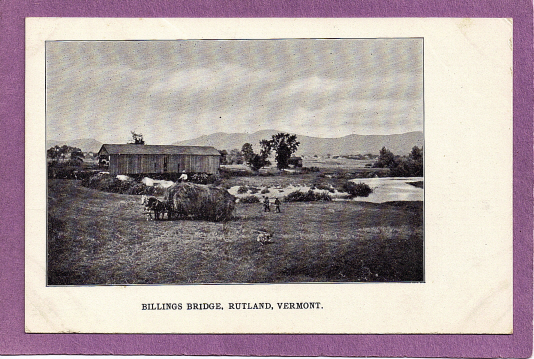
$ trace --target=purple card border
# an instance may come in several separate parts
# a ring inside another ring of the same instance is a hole
[[[530,357],[532,348],[532,323],[533,145],[533,20],[532,3],[526,0],[483,1],[403,0],[378,1],[312,0],[281,1],[265,0],[234,1],[195,0],[183,1],[161,0],[95,0],[31,0],[4,0],[0,5],[0,122],[3,150],[0,154],[0,173],[3,184],[0,199],[1,212],[0,223],[0,354],[71,354],[208,355],[316,356],[445,357]],[[514,34],[514,232],[514,333],[510,335],[115,335],[71,334],[24,334],[24,50],[24,17],[326,17],[490,17],[513,18]]]

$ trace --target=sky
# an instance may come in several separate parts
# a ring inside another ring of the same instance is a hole
[[[104,143],[124,143],[131,138],[130,131],[143,134],[147,144],[167,144],[218,132],[235,133],[249,133],[269,129],[317,137],[340,137],[351,134],[392,134],[423,130],[423,39],[308,39],[132,41],[52,41],[46,43],[46,120],[47,140],[69,140],[81,138],[93,138]]]

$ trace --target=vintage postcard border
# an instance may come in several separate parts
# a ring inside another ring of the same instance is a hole
[[[512,329],[512,189],[509,185],[512,180],[512,81],[511,22],[505,19],[312,19],[243,19],[238,22],[231,19],[142,19],[47,19],[27,19],[27,63],[26,150],[27,166],[26,181],[27,209],[35,210],[35,217],[27,216],[26,251],[26,326],[29,333],[69,332],[88,333],[220,333],[413,334],[424,333],[461,334],[509,334]],[[426,262],[428,274],[426,284],[383,283],[379,285],[345,284],[222,286],[185,287],[177,286],[110,288],[42,288],[40,268],[44,267],[45,213],[37,211],[44,208],[43,161],[34,163],[41,155],[43,149],[41,83],[31,79],[44,77],[39,71],[43,39],[119,39],[172,37],[179,27],[183,37],[259,38],[298,37],[320,33],[324,37],[343,37],[353,33],[369,36],[389,37],[425,35],[429,56],[425,67],[428,88],[432,96],[426,95],[427,112],[426,137]],[[245,313],[226,310],[211,312],[186,311],[170,312],[137,312],[143,303],[150,303],[155,296],[171,302],[192,303],[212,302],[229,303],[237,301],[268,303],[310,301],[320,304],[320,310],[303,312],[278,310]],[[471,160],[472,156],[485,147],[494,148],[492,155]],[[35,28],[54,29],[50,35],[34,37]],[[477,174],[492,167],[498,169],[488,173],[482,182]],[[494,41],[486,42],[486,35],[495,33]]]

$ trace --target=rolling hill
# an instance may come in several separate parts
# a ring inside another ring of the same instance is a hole
[[[378,154],[379,150],[384,146],[389,149],[395,154],[408,154],[414,146],[423,147],[423,132],[418,131],[401,134],[383,135],[352,135],[336,138],[322,138],[297,135],[297,138],[300,144],[297,154],[302,155],[324,155],[328,154],[337,155],[364,154],[369,153]],[[173,145],[183,145],[212,146],[220,150],[224,149],[228,151],[235,148],[241,149],[242,145],[247,142],[253,144],[257,152],[259,149],[259,142],[263,139],[270,139],[272,135],[281,132],[274,130],[264,130],[249,134],[243,133],[223,133],[221,132],[203,136],[190,140],[174,142]]]
[[[352,135],[336,138],[324,138],[296,135],[300,144],[297,155],[340,155],[363,154],[371,153],[378,154],[379,150],[384,146],[389,149],[395,154],[408,154],[414,146],[423,146],[423,133],[418,131],[401,134],[383,135]],[[242,145],[247,142],[253,144],[255,150],[259,152],[259,142],[263,139],[267,139],[282,131],[270,130],[263,130],[252,133],[225,133],[221,132],[203,136],[189,140],[175,142],[173,145],[192,146],[212,146],[220,150],[241,149]],[[50,140],[46,141],[47,149],[56,145],[67,145],[80,148],[83,152],[97,152],[103,144],[95,139],[77,139],[66,141]]]

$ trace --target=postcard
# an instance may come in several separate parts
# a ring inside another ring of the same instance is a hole
[[[512,20],[503,18],[279,19],[190,19],[28,18],[26,22],[26,143],[25,329],[29,333],[344,334],[511,334],[513,326],[512,186],[513,180],[512,96],[513,92]]]

